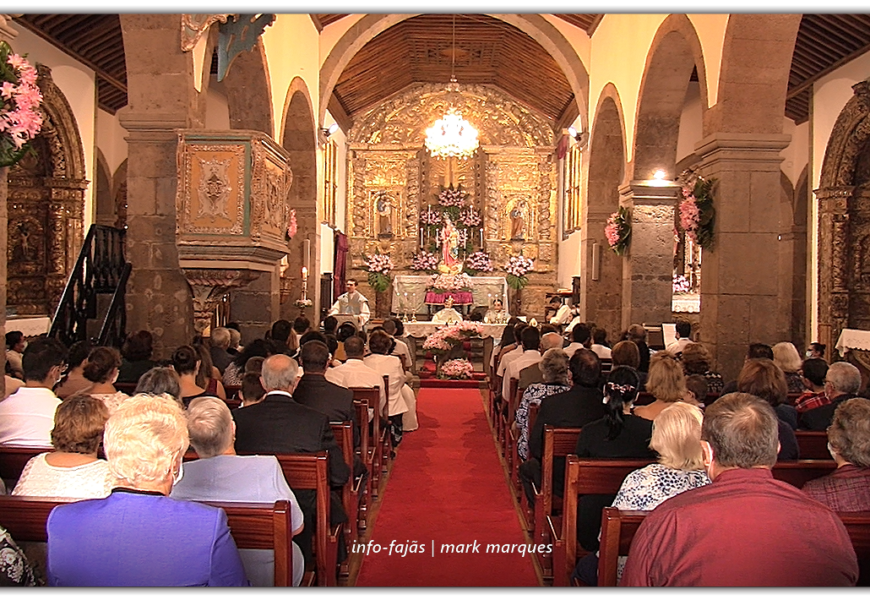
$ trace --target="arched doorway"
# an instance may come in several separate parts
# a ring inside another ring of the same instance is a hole
[[[581,303],[585,309],[585,320],[593,322],[607,331],[611,340],[615,339],[621,325],[622,297],[622,258],[612,252],[604,235],[604,231],[608,218],[619,208],[619,188],[624,183],[625,163],[624,122],[620,111],[619,98],[615,88],[611,84],[604,89],[590,137],[588,183],[588,200],[582,245],[581,280],[583,288]]]
[[[84,194],[88,184],[85,178],[84,155],[79,130],[71,108],[62,92],[53,82],[50,68],[37,64],[38,84],[43,96],[42,110],[44,121],[41,132],[32,143],[34,151],[9,170],[7,206],[8,214],[7,237],[7,312],[19,315],[52,315],[57,305],[69,274],[73,269],[83,238]]]

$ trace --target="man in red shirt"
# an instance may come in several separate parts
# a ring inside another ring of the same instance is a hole
[[[662,503],[644,521],[633,540],[620,586],[749,586],[854,586],[858,577],[857,558],[845,527],[834,512],[789,484],[774,479],[771,470],[779,450],[777,417],[768,403],[749,394],[734,393],[723,396],[706,410],[701,437],[705,465],[713,484],[682,493]]]

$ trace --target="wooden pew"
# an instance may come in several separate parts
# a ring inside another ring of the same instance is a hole
[[[513,396],[508,411],[505,427],[505,456],[512,492],[519,502],[523,493],[518,471],[521,460],[518,454],[518,448],[519,432],[515,426],[516,422],[516,413],[521,400],[526,388],[513,387],[515,381],[512,377],[511,382]]]
[[[380,443],[381,453],[381,474],[387,474],[392,458],[393,450],[392,437],[390,432],[391,428],[389,424],[389,376],[383,374],[384,388],[387,399],[384,405],[381,415],[385,422],[387,422],[387,426],[383,428],[381,435],[382,438]]]
[[[506,400],[503,409],[497,416],[496,421],[498,425],[497,431],[498,439],[502,446],[502,453],[510,466],[510,427],[513,422],[517,403],[518,387],[518,380],[515,378],[510,378],[509,383],[509,396]]]
[[[330,527],[330,507],[331,503],[327,451],[309,454],[280,454],[276,455],[289,485],[295,492],[301,490],[314,490],[316,494],[316,522],[313,540],[313,548],[316,566],[315,570],[317,586],[336,586],[338,538],[343,526]]]
[[[368,403],[364,401],[354,400],[354,408],[357,421],[361,424],[360,429],[360,444],[359,448],[355,449],[355,453],[366,467],[368,474],[365,478],[365,486],[359,490],[361,497],[358,506],[358,512],[357,521],[354,525],[357,529],[357,538],[362,536],[367,527],[366,519],[368,508],[371,504],[372,482],[372,467],[369,448]]]
[[[355,450],[353,444],[353,421],[345,421],[340,423],[331,422],[333,434],[340,448],[345,462],[351,468],[351,476],[342,488],[342,503],[349,519],[345,525],[345,534],[348,545],[357,540],[357,525],[359,500],[361,480],[354,478],[353,473]],[[341,565],[343,574],[347,573],[347,566],[346,562]]]
[[[378,497],[378,490],[380,479],[382,448],[383,441],[382,436],[380,404],[380,396],[378,388],[349,387],[353,393],[354,401],[364,402],[367,407],[365,420],[360,421],[362,434],[364,428],[367,439],[367,452],[362,455],[363,462],[369,470],[369,474],[367,486],[369,487],[368,495],[373,499]],[[368,409],[372,409],[374,416],[371,421],[368,420]],[[371,435],[369,436],[369,423],[371,423]]]
[[[601,544],[599,552],[598,587],[617,586],[618,557],[628,555],[634,536],[649,511],[624,511],[611,507],[607,507],[603,510],[602,519]],[[860,573],[857,585],[863,587],[870,585],[870,522],[870,512],[856,512],[854,513],[836,513],[844,524],[851,540],[858,559]]]
[[[280,500],[274,503],[248,503],[208,502],[202,503],[222,508],[226,514],[233,538],[238,548],[266,549],[274,551],[275,563],[274,580],[276,588],[292,586],[292,530],[290,508],[288,500]],[[46,524],[49,514],[54,507],[72,501],[68,499],[20,496],[0,496],[0,523],[17,542],[47,542]]]
[[[828,437],[826,431],[795,431],[796,436],[799,448],[800,459],[830,460],[831,456],[827,448]]]
[[[531,534],[534,530],[534,512],[529,506],[528,501],[524,492],[521,480],[519,476],[519,463],[514,475],[514,481],[517,488],[520,499],[521,508],[526,519],[527,531]],[[529,406],[528,425],[530,431],[537,417],[540,406],[539,404]]]
[[[616,494],[628,474],[655,461],[647,459],[580,459],[571,453],[566,462],[564,509],[561,522],[553,518],[548,521],[547,527],[554,542],[553,557],[554,585],[568,585],[572,573],[578,559],[587,553],[578,545],[576,531],[578,502],[579,496],[586,494]],[[834,460],[800,460],[796,461],[779,461],[771,471],[775,478],[800,488],[805,482],[831,473],[836,467]],[[604,544],[603,532],[601,545],[599,554]]]
[[[7,493],[11,493],[14,485],[20,477],[21,474],[28,461],[35,456],[45,452],[54,452],[54,447],[42,447],[20,446],[4,445],[0,447],[0,479],[3,479],[7,485]]]
[[[550,532],[548,526],[548,518],[553,517],[554,510],[561,515],[562,502],[560,498],[554,500],[553,487],[554,461],[555,457],[566,457],[574,452],[581,429],[577,428],[557,428],[550,425],[545,425],[544,432],[543,452],[541,463],[542,473],[541,488],[537,489],[533,484],[533,488],[535,495],[533,544],[550,544]],[[552,554],[544,552],[538,557],[542,567],[544,577],[549,578],[553,576],[552,559]],[[562,525],[556,525],[557,532]]]

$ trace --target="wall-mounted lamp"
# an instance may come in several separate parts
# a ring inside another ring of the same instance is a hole
[[[571,137],[576,138],[577,138],[578,134],[578,133],[575,127],[571,126],[569,127],[568,128],[568,132]]]
[[[666,178],[666,174],[664,170],[658,169],[660,170],[655,171],[653,178],[656,180],[662,181]]]
[[[339,129],[339,125],[336,123],[334,123],[327,128],[321,128],[321,132],[325,138],[329,137],[333,134]]]

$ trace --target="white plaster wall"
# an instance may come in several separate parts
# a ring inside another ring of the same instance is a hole
[[[700,94],[700,84],[696,82],[690,82],[687,89],[686,97],[680,121],[676,158],[677,163],[694,152],[695,144],[703,138],[702,120],[703,118]],[[678,173],[668,175],[675,176],[679,174]]]
[[[206,99],[207,105],[206,111],[205,126],[206,129],[222,130],[228,130],[231,128],[229,115],[228,102],[223,81],[218,83],[216,75],[212,75],[209,82]]]
[[[336,197],[335,220],[335,230],[326,223],[321,223],[321,266],[322,272],[332,272],[334,265],[334,234],[336,230],[345,233],[347,193],[347,139],[345,134],[340,128],[331,135],[330,139],[335,141],[337,145],[336,157],[338,174],[337,180],[338,186]],[[335,121],[331,114],[327,111],[324,127],[328,129]],[[325,181],[322,172],[318,178],[321,182]]]
[[[788,118],[784,118],[783,133],[791,135],[791,140],[788,146],[782,150],[780,154],[783,158],[781,169],[794,187],[797,183],[799,178],[809,161],[810,129],[809,121],[796,125],[794,121]]]
[[[82,142],[85,164],[85,176],[89,182],[85,195],[83,227],[85,232],[94,220],[95,212],[96,165],[95,156],[96,141],[95,132],[97,117],[95,73],[84,65],[29,31],[19,24],[12,23],[19,33],[11,45],[17,54],[26,55],[30,64],[42,63],[52,69],[52,79],[65,96],[73,112]]]
[[[810,153],[811,174],[810,186],[812,190],[818,189],[826,147],[835,123],[842,109],[854,94],[851,86],[866,79],[870,68],[870,51],[858,57],[815,82],[811,104],[810,131],[811,142]],[[818,207],[814,194],[811,199],[810,243],[810,327],[809,334],[815,341],[818,327]]]
[[[571,289],[572,285],[572,277],[580,275],[582,267],[581,243],[587,233],[582,228],[569,234],[567,238],[563,240],[563,234],[565,227],[566,209],[564,171],[565,167],[565,159],[558,161],[557,202],[558,208],[557,237],[559,241],[558,250],[557,279],[559,287]],[[581,184],[582,210],[586,212],[588,205],[586,190],[585,179],[588,174],[588,155],[584,155],[582,168],[584,180]],[[579,132],[583,121],[579,115],[572,124]]]
[[[97,147],[102,153],[108,164],[110,171],[110,176],[114,176],[118,168],[128,156],[128,151],[126,139],[127,131],[122,127],[117,113],[113,115],[101,109],[97,109],[96,132]]]

